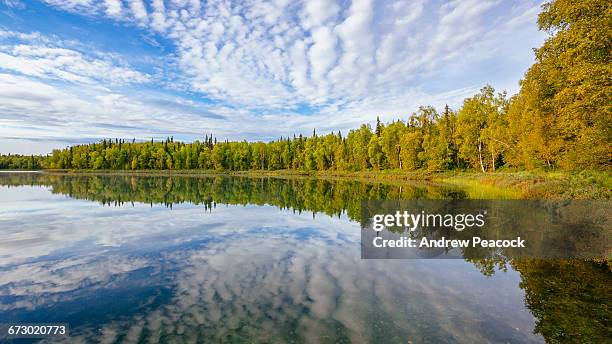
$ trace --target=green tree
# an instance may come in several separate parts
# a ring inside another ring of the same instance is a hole
[[[494,169],[495,163],[495,159],[500,152],[500,148],[501,141],[497,138],[503,130],[506,102],[504,93],[495,96],[495,91],[492,87],[487,85],[479,93],[472,97],[465,100],[463,106],[458,113],[457,122],[458,144],[459,156],[466,161],[472,168],[479,168],[483,173],[489,168]]]
[[[401,150],[400,139],[402,135],[406,130],[405,124],[401,121],[395,121],[383,128],[381,135],[380,142],[382,151],[386,157],[389,169],[401,169],[402,167]]]
[[[382,138],[376,135],[374,135],[370,138],[370,142],[368,144],[368,153],[369,161],[372,167],[376,170],[380,170],[386,168],[386,160],[385,155],[382,148]]]
[[[557,0],[544,4],[538,19],[538,27],[551,35],[542,46],[536,50],[536,62],[526,73],[519,93],[513,100],[509,110],[509,129],[511,143],[515,148],[509,155],[510,164],[532,167],[542,166],[571,168],[610,168],[612,159],[612,63],[611,58],[612,35],[611,24],[612,2],[604,0]]]

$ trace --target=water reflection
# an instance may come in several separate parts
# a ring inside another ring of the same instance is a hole
[[[361,201],[365,199],[397,199],[466,198],[468,193],[456,187],[427,184],[411,184],[403,183],[398,185],[344,180],[329,180],[306,178],[283,179],[275,178],[223,177],[179,177],[155,176],[104,175],[21,174],[0,174],[0,185],[32,185],[49,186],[52,193],[68,195],[74,198],[96,201],[106,205],[120,205],[136,202],[152,204],[161,204],[171,207],[176,204],[187,203],[202,205],[208,210],[217,203],[246,205],[250,204],[263,205],[267,204],[276,206],[282,209],[292,209],[299,212],[304,211],[319,212],[332,216],[345,213],[353,220],[359,220]]]
[[[0,175],[0,235],[0,321],[69,322],[73,328],[70,342],[282,342],[539,342],[546,338],[585,336],[594,339],[606,334],[605,328],[592,322],[603,324],[611,318],[603,306],[593,313],[572,308],[574,314],[566,315],[559,311],[569,302],[583,306],[590,302],[610,302],[604,288],[610,286],[610,274],[585,263],[550,265],[514,261],[504,274],[488,262],[444,261],[360,260],[359,204],[362,198],[461,197],[461,191],[427,185],[406,186],[308,180],[99,176],[77,177],[37,175]],[[564,281],[574,281],[570,288],[589,293],[585,302],[578,293],[557,304],[544,285],[556,271],[555,287],[560,288]],[[577,318],[580,326],[562,321],[570,316]],[[580,281],[567,278],[580,269]]]

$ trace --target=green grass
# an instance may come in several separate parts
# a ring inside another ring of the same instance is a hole
[[[441,179],[442,182],[465,189],[469,198],[474,199],[518,199],[523,198],[523,193],[520,188],[512,186],[500,186],[483,182],[477,178],[461,176],[462,177],[445,177]]]
[[[609,172],[598,171],[564,172],[559,171],[549,172],[538,171],[502,172],[492,173],[459,173],[439,178],[441,181],[475,190],[474,192],[481,192],[485,195],[497,192],[502,192],[513,198],[540,199],[612,199],[612,178]]]

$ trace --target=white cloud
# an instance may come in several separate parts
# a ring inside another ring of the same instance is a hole
[[[111,17],[119,17],[121,14],[122,8],[122,4],[120,0],[104,0],[104,2],[106,6],[106,14]]]
[[[147,11],[142,0],[129,0],[128,2],[131,10],[134,16],[139,22],[143,22],[147,21],[148,17]]]
[[[31,76],[42,78],[58,79],[75,83],[81,83],[94,84],[101,81],[113,84],[142,83],[148,81],[149,77],[145,74],[126,68],[115,66],[111,62],[98,59],[87,58],[79,52],[60,48],[51,48],[33,45],[18,45],[10,48],[0,47],[0,68]]]
[[[156,97],[158,93],[136,99],[119,87],[151,82],[173,89],[193,92],[218,104],[203,106],[205,113],[225,116],[228,124],[218,123],[210,117],[196,120],[203,130],[214,128],[216,133],[233,138],[267,138],[296,133],[311,133],[311,128],[345,130],[363,121],[371,121],[377,114],[384,120],[404,117],[421,105],[457,105],[462,97],[489,82],[498,87],[513,88],[532,59],[531,48],[542,42],[542,35],[537,33],[535,21],[538,5],[526,0],[511,4],[499,1],[453,1],[441,4],[435,1],[314,0],[301,2],[256,0],[245,2],[218,0],[206,1],[175,0],[77,1],[45,0],[49,4],[63,10],[139,28],[171,45],[172,53],[163,57],[176,68],[177,76],[170,81],[165,80],[165,71],[154,77],[137,71],[116,55],[85,53],[74,47],[55,43],[36,33],[0,32],[0,39],[4,36],[30,41],[0,45],[0,65],[6,71],[39,80],[46,79],[92,86],[76,98],[95,106],[108,95],[124,94],[119,106],[125,113],[107,106],[103,108],[119,117],[106,116],[109,123],[142,120],[148,125],[166,122],[154,117],[161,110],[143,102]],[[173,125],[166,127],[154,127],[149,132],[174,129],[187,133],[197,125]],[[185,123],[190,115],[178,114],[179,123]],[[305,116],[297,109],[308,109]]]
[[[72,48],[66,48],[62,46],[63,42],[57,43],[53,42],[48,38],[35,33],[30,34],[16,33],[8,31],[0,31],[0,69],[34,77],[60,80],[80,84],[109,84],[119,85],[144,83],[151,79],[148,75],[122,65],[121,61],[117,61],[112,55],[100,53],[96,54],[87,54]],[[7,43],[10,38],[21,40],[20,41]]]
[[[9,8],[23,9],[24,7],[24,6],[21,2],[21,0],[0,0],[0,4],[3,4]]]
[[[137,138],[164,137],[172,135],[186,137],[203,136],[205,132],[228,130],[219,119],[221,115],[212,112],[201,104],[175,97],[160,94],[144,96],[140,94],[127,95],[115,93],[95,87],[81,86],[77,87],[55,86],[27,77],[0,73],[0,141],[32,138],[38,140],[60,141],[69,140],[95,140],[108,137]],[[5,147],[0,143],[2,153],[8,153]],[[224,110],[218,107],[217,112]],[[59,147],[67,145],[63,142]]]
[[[163,33],[169,25],[167,21],[165,10],[165,6],[163,0],[153,0],[152,5],[153,11],[151,15],[151,24],[152,28],[158,31]]]
[[[302,27],[306,30],[308,30],[324,24],[330,20],[335,20],[339,14],[340,8],[336,1],[337,0],[314,0],[310,1],[305,1],[303,8],[301,21]]]
[[[83,13],[86,13],[82,11],[87,11],[87,13],[94,13],[98,10],[103,9],[103,4],[95,0],[42,0],[51,5],[59,7],[65,10],[73,11]]]
[[[325,75],[334,64],[336,60],[336,47],[337,39],[329,27],[318,27],[312,34],[314,44],[309,48],[309,57],[311,65],[312,79],[320,82],[324,81]]]

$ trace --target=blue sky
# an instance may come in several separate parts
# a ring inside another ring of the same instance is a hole
[[[498,90],[517,91],[518,82],[533,60],[532,48],[539,46],[546,37],[535,25],[541,1],[487,1],[483,0],[433,1],[312,0],[303,2],[286,0],[207,1],[191,0],[48,0],[42,1],[0,0],[0,153],[42,153],[71,144],[111,138],[146,140],[171,136],[188,142],[213,132],[219,139],[242,140],[267,140],[300,133],[343,131],[374,121],[378,115],[382,120],[405,119],[421,105],[458,107],[463,99],[489,83]]]

